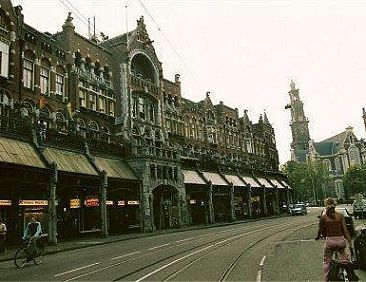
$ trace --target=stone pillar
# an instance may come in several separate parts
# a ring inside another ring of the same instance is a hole
[[[266,216],[267,216],[268,212],[267,214],[267,203],[266,188],[263,186],[262,185],[263,191],[263,201],[262,199],[263,205],[262,203],[263,211],[263,215]]]
[[[100,198],[100,206],[101,226],[101,235],[104,239],[104,237],[108,237],[108,222],[107,207],[106,203],[107,199],[107,190],[108,182],[107,173],[103,170],[101,173],[101,177]]]
[[[178,224],[179,228],[181,228],[183,224],[182,211],[182,198],[179,192],[176,195],[177,206],[178,218]]]
[[[233,222],[236,220],[235,210],[234,199],[234,186],[231,182],[229,193],[230,201],[230,221]]]
[[[250,185],[248,187],[248,191],[247,196],[248,196],[247,200],[248,206],[249,217],[251,220],[252,216],[252,200],[251,202],[252,189]]]
[[[57,220],[56,199],[56,190],[58,178],[58,173],[57,166],[56,162],[51,164],[52,173],[50,178],[49,187],[48,213],[48,243],[51,245],[56,245],[57,243]]]
[[[214,214],[213,197],[213,189],[211,181],[209,181],[208,192],[208,220],[209,224],[211,224],[215,223],[214,218]]]

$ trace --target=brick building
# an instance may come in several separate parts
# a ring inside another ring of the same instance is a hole
[[[289,189],[285,176],[278,171],[278,153],[276,147],[274,131],[265,112],[255,124],[250,121],[246,111],[240,116],[238,110],[228,107],[221,101],[217,106],[212,103],[209,92],[201,102],[193,102],[181,96],[181,80],[177,73],[172,81],[164,78],[162,66],[147,32],[143,17],[137,21],[137,26],[133,31],[110,39],[86,38],[76,32],[71,13],[67,17],[60,33],[52,34],[40,32],[25,23],[21,6],[13,7],[9,0],[0,0],[0,52],[1,62],[0,91],[0,214],[8,224],[10,233],[15,239],[22,232],[25,222],[32,216],[36,216],[42,223],[51,243],[56,243],[57,239],[98,232],[105,236],[135,228],[145,231],[221,221],[233,221],[279,213],[281,204],[289,200]]]

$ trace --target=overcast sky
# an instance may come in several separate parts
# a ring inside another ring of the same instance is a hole
[[[352,126],[357,137],[365,138],[365,131],[362,119],[362,107],[366,107],[364,82],[366,77],[366,1],[333,1],[321,0],[317,1],[275,0],[264,1],[258,0],[223,0],[219,1],[195,0],[91,0],[13,0],[14,6],[22,4],[26,23],[41,31],[48,31],[52,33],[60,31],[69,10],[65,5],[71,7],[77,32],[85,36],[88,35],[87,18],[96,15],[96,29],[111,37],[126,32],[126,2],[127,8],[128,30],[134,29],[138,18],[143,14],[147,28],[163,66],[165,78],[173,80],[175,72],[181,74],[183,96],[194,101],[202,100],[205,96],[206,91],[210,91],[213,102],[223,101],[226,105],[239,108],[240,116],[246,108],[253,123],[257,121],[264,109],[275,130],[281,165],[290,159],[291,131],[289,125],[291,113],[283,108],[289,101],[288,95],[290,80],[293,79],[300,90],[300,96],[304,103],[305,114],[310,119],[310,136],[317,142],[342,132],[348,126]],[[76,14],[70,3],[82,14]],[[150,14],[146,12],[141,3],[146,7]]]

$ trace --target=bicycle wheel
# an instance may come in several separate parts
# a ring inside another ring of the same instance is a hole
[[[25,249],[21,248],[16,251],[14,259],[14,262],[17,268],[22,268],[26,265],[27,261],[27,255]]]
[[[44,258],[44,246],[40,246],[42,247],[38,247],[37,255],[33,258],[34,263],[37,265],[41,264],[43,262]]]

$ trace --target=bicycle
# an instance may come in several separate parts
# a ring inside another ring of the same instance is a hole
[[[356,275],[354,271],[355,267],[355,263],[351,258],[351,261],[346,263],[342,262],[338,260],[338,250],[336,250],[331,261],[329,277],[329,281],[358,281],[359,279],[357,275]],[[354,251],[353,247],[350,247],[351,255],[351,257],[354,257]]]
[[[34,238],[30,240],[25,240],[22,242],[22,246],[16,251],[14,258],[14,262],[17,268],[22,268],[28,263],[33,260],[34,264],[38,265],[42,263],[44,259],[44,246],[42,243],[38,244],[37,243],[35,239]]]

